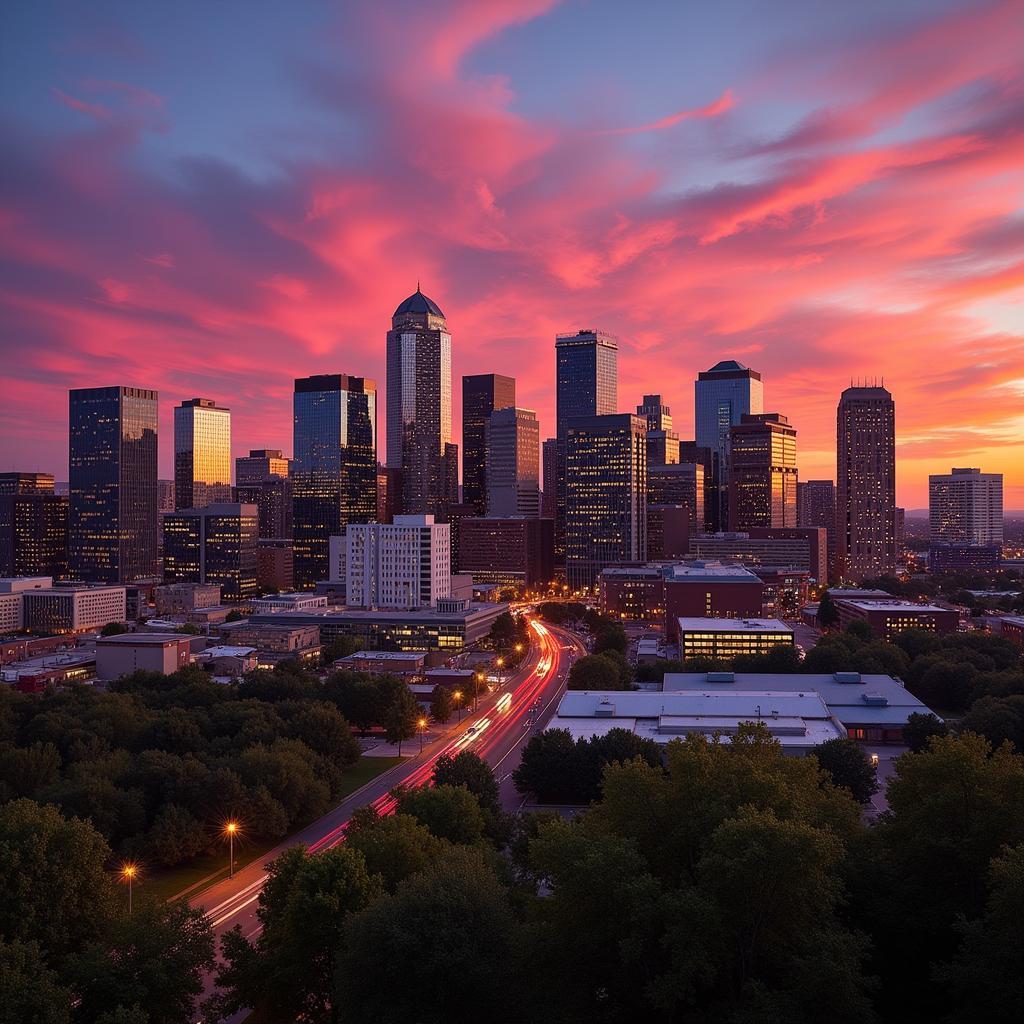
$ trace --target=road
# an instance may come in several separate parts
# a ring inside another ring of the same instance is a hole
[[[388,770],[351,795],[321,819],[282,842],[257,861],[237,871],[233,879],[225,879],[194,897],[190,902],[207,913],[218,939],[238,925],[247,939],[256,936],[261,928],[256,914],[259,895],[267,876],[264,866],[293,845],[304,844],[313,853],[342,843],[349,818],[356,809],[371,803],[382,815],[393,813],[396,802],[390,791],[400,785],[415,787],[429,782],[438,756],[472,749],[490,764],[501,783],[503,803],[509,808],[521,804],[509,778],[529,737],[549,719],[564,688],[570,666],[586,649],[571,632],[532,620],[530,650],[524,662],[495,693],[479,701],[477,712],[466,714],[462,723],[414,756]],[[208,977],[203,998],[213,993],[213,976]]]

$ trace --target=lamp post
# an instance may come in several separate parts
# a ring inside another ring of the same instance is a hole
[[[455,701],[458,712],[458,719],[461,723],[462,709],[462,692],[457,690],[453,694],[453,700]]]
[[[500,656],[496,659],[496,666],[498,669],[498,682],[499,688],[503,683],[503,676],[502,669],[504,665],[504,658]]]
[[[421,717],[418,721],[418,727],[420,734],[420,751],[422,754],[424,743],[424,734],[427,723],[426,719]]]
[[[476,711],[477,707],[477,701],[480,687],[484,680],[484,675],[481,671],[475,674],[473,700],[473,710]]]
[[[233,849],[233,843],[234,837],[238,830],[238,822],[230,821],[226,823],[224,830],[229,839],[229,879],[233,878],[234,872]]]
[[[132,903],[133,881],[138,872],[138,866],[132,863],[127,863],[123,865],[121,872],[122,878],[127,882],[128,888],[128,905],[129,917],[132,913]]]

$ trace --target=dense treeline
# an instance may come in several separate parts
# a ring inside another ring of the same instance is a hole
[[[628,647],[628,639],[620,622],[578,602],[552,602],[542,602],[537,607],[538,613],[546,620],[556,625],[581,625],[593,635],[592,651],[596,654],[611,650],[625,654]]]
[[[1013,569],[986,573],[952,573],[913,577],[905,581],[895,577],[885,576],[863,580],[862,587],[883,590],[898,597],[916,600],[927,598],[941,597],[971,610],[972,615],[982,615],[986,610],[1015,611],[1024,610],[1024,581],[1019,573]],[[1006,596],[978,598],[969,591],[980,591],[1007,592]]]
[[[139,672],[115,683],[107,693],[86,686],[34,697],[0,689],[0,802],[22,797],[58,807],[64,815],[89,820],[118,854],[143,858],[148,865],[173,865],[201,853],[219,840],[220,825],[231,817],[244,822],[247,836],[258,839],[279,838],[330,809],[345,784],[345,772],[360,758],[360,748],[344,715],[349,714],[361,725],[384,724],[404,739],[412,735],[419,710],[406,685],[396,678],[337,672],[323,682],[288,662],[276,671],[256,671],[232,686],[215,683],[202,671],[189,668],[167,676]]]
[[[793,1024],[895,1022],[1016,1022],[1024,1011],[1019,966],[1024,875],[1024,758],[974,735],[934,738],[925,752],[903,755],[889,789],[890,812],[872,827],[863,824],[858,805],[813,759],[787,759],[763,727],[750,725],[728,745],[693,736],[669,744],[663,764],[640,756],[605,766],[600,801],[572,823],[549,813],[528,815],[488,832],[487,815],[500,816],[488,770],[470,753],[454,758],[434,787],[401,797],[398,814],[384,820],[363,811],[341,847],[312,856],[297,848],[278,860],[258,903],[263,932],[250,941],[238,931],[225,938],[219,1012],[256,1005],[265,1019],[370,1022],[627,1022],[639,1020]]]

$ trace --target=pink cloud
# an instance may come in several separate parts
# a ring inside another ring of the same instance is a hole
[[[726,89],[717,99],[699,108],[681,111],[650,123],[638,126],[604,130],[599,134],[620,135],[633,134],[656,131],[671,127],[688,120],[713,118],[732,109],[736,105],[732,89]]]

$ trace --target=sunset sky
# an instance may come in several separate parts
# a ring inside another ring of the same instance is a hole
[[[963,464],[1006,473],[1006,507],[1024,506],[1024,0],[861,0],[857,1],[527,0],[92,2],[4,3],[0,23],[0,469],[45,470],[67,479],[67,387],[118,384],[160,389],[162,476],[172,475],[171,409],[183,398],[206,396],[232,408],[235,454],[263,445],[291,450],[292,378],[337,371],[384,379],[384,338],[394,307],[421,283],[446,313],[453,338],[456,441],[461,441],[460,376],[493,371],[517,376],[520,404],[538,411],[543,438],[554,430],[554,334],[587,326],[620,336],[620,409],[630,412],[645,392],[662,392],[682,437],[693,437],[693,377],[721,358],[736,358],[763,372],[766,410],[784,412],[797,428],[800,478],[835,477],[835,402],[852,378],[884,379],[897,404],[898,501],[911,509],[927,504],[927,474]]]

